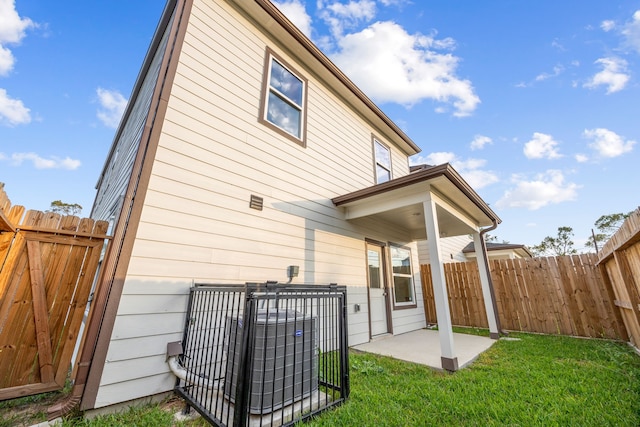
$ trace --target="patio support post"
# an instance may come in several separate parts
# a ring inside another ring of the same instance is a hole
[[[458,370],[458,360],[454,352],[454,347],[452,325],[444,270],[441,259],[441,254],[439,242],[440,237],[436,209],[436,204],[429,193],[427,200],[423,204],[431,268],[431,272],[436,310],[441,351],[441,360],[442,368],[448,371],[454,371]]]
[[[494,295],[491,289],[487,256],[485,248],[479,232],[473,233],[474,245],[480,278],[484,302],[491,339],[499,339],[499,333],[496,306]]]

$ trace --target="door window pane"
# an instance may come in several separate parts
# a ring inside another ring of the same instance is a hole
[[[375,251],[369,250],[367,251],[368,257],[369,281],[370,288],[381,289],[380,270],[381,266],[379,253]]]

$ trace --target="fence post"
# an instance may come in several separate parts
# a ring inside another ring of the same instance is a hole
[[[234,414],[233,425],[237,427],[246,426],[249,413],[249,403],[253,368],[254,348],[253,344],[254,340],[256,309],[255,287],[248,285],[245,288],[245,306],[242,329],[243,329],[242,342],[242,346],[236,390]]]
[[[340,292],[339,302],[340,306],[339,327],[340,335],[340,360],[342,377],[341,378],[341,398],[344,399],[348,398],[350,391],[349,364],[348,361],[348,345],[347,316],[346,291],[344,292]],[[332,284],[332,290],[335,290],[335,284]]]

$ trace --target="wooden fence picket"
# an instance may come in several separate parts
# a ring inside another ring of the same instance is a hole
[[[598,264],[605,279],[605,284],[612,289],[608,296],[614,298],[613,303],[616,308],[614,316],[622,319],[631,342],[636,348],[640,348],[640,207],[629,215],[619,229],[603,246],[598,255]]]
[[[502,328],[508,330],[617,339],[626,339],[627,335],[620,315],[616,315],[617,309],[612,298],[612,292],[603,279],[595,254],[582,254],[570,256],[495,260],[490,261],[489,266]],[[443,264],[449,293],[449,303],[453,325],[487,328],[487,322],[479,275],[476,262]],[[422,265],[421,270],[426,316],[429,323],[436,323],[435,307],[429,265]]]
[[[11,206],[0,184],[0,211],[2,215],[0,223],[0,342],[0,373],[0,400],[35,394],[62,388],[67,378],[71,360],[98,264],[101,250],[106,239],[107,222],[37,211],[27,211],[21,206]]]

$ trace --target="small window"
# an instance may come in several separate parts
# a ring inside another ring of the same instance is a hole
[[[394,296],[394,305],[397,307],[406,308],[405,306],[415,307],[416,305],[413,281],[411,259],[411,251],[407,248],[395,246],[390,246],[392,269]]]
[[[305,128],[306,80],[304,79],[283,61],[275,57],[274,53],[268,49],[265,66],[265,79],[263,85],[263,99],[261,109],[260,121],[266,124],[291,139],[304,146],[305,137]]]
[[[380,142],[376,139],[374,139],[375,172],[376,176],[376,184],[384,183],[391,180],[391,159],[390,152],[389,148]]]

